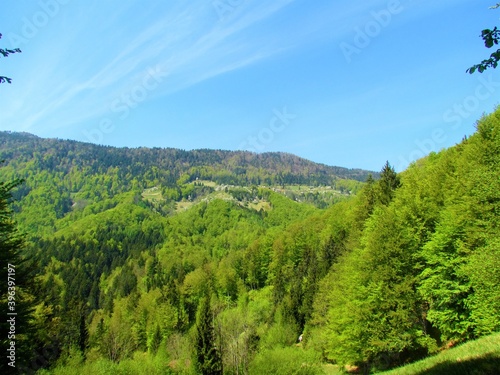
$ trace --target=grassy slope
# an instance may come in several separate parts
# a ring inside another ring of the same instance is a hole
[[[387,372],[382,373],[385,375],[439,375],[443,374],[450,375],[495,375],[500,374],[500,333],[481,338],[442,352],[437,355],[403,367]]]

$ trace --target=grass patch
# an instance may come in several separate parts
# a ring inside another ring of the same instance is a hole
[[[500,333],[481,338],[444,351],[436,355],[403,367],[382,373],[385,375],[439,375],[443,374],[456,375],[496,375],[500,374]]]
[[[164,201],[161,190],[159,187],[154,187],[152,188],[145,189],[142,193],[142,197],[146,200],[151,201]]]
[[[176,212],[179,213],[187,210],[192,207],[195,203],[193,202],[186,201],[176,202]]]
[[[325,374],[326,375],[341,375],[345,374],[339,367],[339,366],[331,364],[327,364],[323,365],[323,370]]]
[[[249,203],[247,207],[253,209],[257,211],[260,211],[261,209],[265,211],[269,211],[271,210],[271,206],[269,202],[265,201],[260,201],[262,202],[254,203]]]
[[[202,185],[214,188],[217,186],[217,183],[213,181],[207,180],[197,180],[190,183],[192,184],[196,183],[195,182]]]
[[[251,375],[325,375],[324,369],[320,362],[318,354],[311,350],[305,350],[295,347],[277,347],[272,349],[267,349],[261,350],[250,364],[248,373]]]

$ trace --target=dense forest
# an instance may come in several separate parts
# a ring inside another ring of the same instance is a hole
[[[500,109],[478,121],[476,133],[455,146],[423,158],[398,175],[388,162],[379,173],[323,166],[286,154],[260,154],[204,150],[184,151],[169,149],[122,149],[58,140],[47,140],[20,133],[0,133],[0,158],[6,159],[0,171],[2,181],[25,180],[19,186],[10,186],[12,213],[25,240],[22,254],[31,273],[17,305],[26,307],[25,324],[16,344],[25,354],[19,361],[20,373],[58,374],[323,374],[327,363],[368,373],[392,368],[421,358],[455,344],[500,331],[500,228]]]

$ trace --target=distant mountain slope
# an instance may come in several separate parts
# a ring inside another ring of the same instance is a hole
[[[21,228],[27,233],[41,235],[50,235],[62,227],[61,219],[71,222],[88,215],[104,211],[119,204],[123,193],[131,194],[155,211],[167,216],[185,208],[216,191],[230,194],[242,204],[260,206],[267,204],[259,199],[255,187],[262,186],[280,188],[280,193],[296,201],[313,203],[318,207],[325,207],[337,200],[339,196],[355,192],[360,186],[359,180],[365,180],[370,172],[317,164],[290,154],[280,153],[256,154],[252,153],[203,149],[190,151],[168,148],[115,148],[67,140],[45,139],[26,133],[0,132],[0,159],[5,161],[0,170],[2,181],[17,178],[26,180],[14,193],[13,208]],[[284,185],[297,187],[295,191],[286,190]],[[324,186],[323,192],[310,186]],[[227,190],[228,185],[233,187]]]
[[[210,180],[220,183],[244,185],[257,184],[277,185],[282,184],[292,184],[327,185],[337,178],[365,181],[370,172],[359,169],[350,169],[315,163],[287,153],[268,153],[258,154],[241,151],[228,151],[204,149],[188,151],[171,148],[118,148],[66,140],[40,138],[28,133],[0,132],[0,158],[5,159],[8,164],[15,160],[16,164],[32,162],[39,168],[69,173],[72,167],[84,168],[94,173],[106,173],[111,168],[118,167],[135,177],[152,172],[152,176],[160,179],[163,184],[172,185],[184,174],[189,174],[185,178],[191,181],[197,178]]]

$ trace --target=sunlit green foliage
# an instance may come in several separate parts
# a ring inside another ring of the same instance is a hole
[[[500,159],[500,111],[479,120],[477,133],[453,148],[432,154],[412,165],[398,177],[397,183],[383,183],[395,180],[390,168],[384,167],[379,181],[369,181],[354,202],[354,216],[345,215],[345,220],[352,220],[353,238],[347,244],[348,249],[331,271],[321,282],[315,303],[315,310],[308,330],[312,336],[311,345],[322,351],[325,358],[339,364],[358,365],[367,369],[383,369],[412,360],[436,351],[439,346],[467,340],[497,331],[500,314],[498,302],[498,260],[500,256],[498,244],[498,206],[500,199],[500,178],[498,166]]]
[[[476,133],[455,147],[428,155],[398,175],[388,162],[379,173],[368,177],[365,184],[328,177],[318,169],[288,155],[252,156],[204,150],[187,153],[176,150],[123,150],[49,141],[3,135],[11,146],[2,151],[9,159],[4,172],[7,178],[26,177],[30,181],[15,193],[14,213],[30,239],[27,253],[36,257],[40,268],[36,279],[41,299],[32,315],[37,328],[33,350],[44,355],[41,367],[52,367],[51,373],[66,374],[72,366],[84,373],[156,373],[160,371],[183,374],[210,373],[239,374],[322,374],[322,362],[353,366],[364,372],[383,370],[419,359],[443,347],[500,331],[499,215],[500,200],[500,111],[481,119]],[[279,163],[292,163],[300,171],[293,174]],[[28,156],[29,146],[38,150]]]

